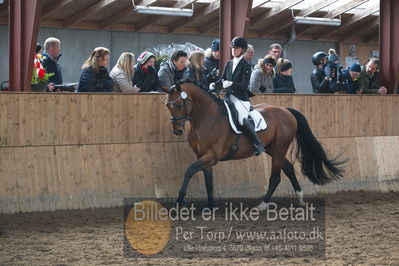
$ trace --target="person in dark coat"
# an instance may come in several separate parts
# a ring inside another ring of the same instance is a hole
[[[334,49],[330,49],[329,52],[327,64],[325,66],[324,71],[328,79],[329,87],[329,91],[335,93],[340,93],[342,86],[341,87],[342,73],[343,67],[340,63],[340,59],[338,55],[336,53]]]
[[[349,68],[343,71],[342,72],[341,85],[340,91],[341,91],[348,94],[360,94],[364,91],[359,87],[359,83],[358,79],[360,75],[361,69],[361,67],[359,63],[352,63]]]
[[[248,89],[251,75],[251,65],[244,59],[243,55],[247,49],[248,45],[246,40],[241,37],[235,37],[231,42],[231,48],[233,59],[227,62],[224,68],[221,81],[222,87],[226,89],[227,91],[225,99],[231,102],[238,112],[238,121],[244,133],[255,148],[255,155],[258,155],[265,151],[265,150],[258,137],[255,131],[254,125],[248,120],[249,113],[251,108],[249,98],[255,95]],[[210,86],[211,91],[215,89],[215,85],[213,82]]]
[[[219,73],[220,73],[219,69],[220,49],[220,39],[216,39],[212,41],[212,44],[210,49],[205,51],[205,57],[204,66],[207,79],[209,83],[215,82],[220,79],[219,78]]]
[[[327,54],[323,52],[316,52],[312,57],[312,61],[315,66],[310,77],[313,90],[314,93],[331,93],[333,92],[329,89],[328,82],[328,78],[325,74],[324,71],[324,67],[327,62]]]
[[[292,65],[290,61],[286,59],[281,58],[279,59],[278,59],[276,67],[277,67],[277,72],[273,80],[274,93],[295,93],[296,89],[293,80],[291,73],[292,75]]]
[[[78,92],[112,92],[113,88],[113,79],[109,76],[107,68],[105,66],[109,64],[110,57],[110,53],[108,49],[103,47],[98,47],[93,50],[91,55],[85,62],[82,66],[83,71],[82,71],[80,79],[78,88]]]
[[[209,86],[206,76],[204,66],[204,53],[199,51],[193,51],[190,55],[188,60],[189,64],[183,75],[183,80],[186,81],[191,82],[195,84],[201,88],[205,90],[208,90]]]
[[[49,82],[59,85],[63,83],[62,74],[62,70],[60,65],[58,61],[62,54],[60,53],[61,49],[61,45],[60,41],[57,38],[51,37],[45,41],[44,46],[44,51],[42,54],[42,59],[41,61],[46,72],[47,73],[53,73],[54,75],[50,77],[49,78]]]
[[[358,79],[359,81],[359,85],[363,92],[361,93],[366,94],[387,94],[387,89],[383,86],[381,86],[380,81],[381,80],[380,73],[378,68],[379,68],[380,61],[376,58],[371,57],[362,68]]]
[[[158,74],[154,66],[155,62],[155,55],[148,51],[144,51],[138,58],[137,61],[138,61],[134,68],[133,85],[141,89],[139,92],[143,92],[160,91],[159,83]]]

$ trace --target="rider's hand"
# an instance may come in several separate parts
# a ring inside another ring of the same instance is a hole
[[[209,90],[214,91],[215,89],[215,84],[213,81],[209,86]]]
[[[231,86],[233,83],[234,82],[230,81],[225,80],[224,82],[223,80],[223,88],[227,88]]]

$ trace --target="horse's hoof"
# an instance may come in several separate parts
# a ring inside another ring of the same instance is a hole
[[[303,191],[296,191],[296,193],[298,201],[298,206],[302,207],[306,207],[306,203],[303,200]]]
[[[255,209],[256,209],[260,212],[262,212],[266,210],[267,209],[267,205],[263,200],[260,204],[255,207]]]
[[[302,200],[298,200],[297,206],[298,205],[300,207],[306,207],[306,202],[305,202]]]

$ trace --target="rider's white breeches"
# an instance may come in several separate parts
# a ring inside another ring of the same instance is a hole
[[[238,112],[238,120],[240,125],[242,126],[243,124],[243,119],[248,117],[249,113],[250,107],[251,106],[249,101],[242,101],[233,95],[230,95],[230,100],[234,105],[235,107]]]

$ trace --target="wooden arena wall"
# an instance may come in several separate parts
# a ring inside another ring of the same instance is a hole
[[[88,94],[2,93],[0,97],[0,213],[31,212],[118,206],[122,205],[124,197],[176,197],[185,168],[196,159],[184,138],[172,135],[169,114],[164,105],[164,95],[120,94]],[[305,194],[329,193],[341,190],[375,190],[382,191],[399,190],[399,96],[316,95],[257,95],[254,102],[293,107],[303,112],[315,134],[331,155],[343,152],[343,156],[349,158],[344,179],[325,186],[314,186],[302,177],[296,163],[297,172]],[[217,165],[214,172],[215,197],[261,197],[265,193],[270,172],[270,159],[264,155],[240,161],[221,162]],[[206,193],[202,174],[197,174],[190,183],[188,197],[204,197]],[[292,188],[285,177],[275,195],[293,195]]]

